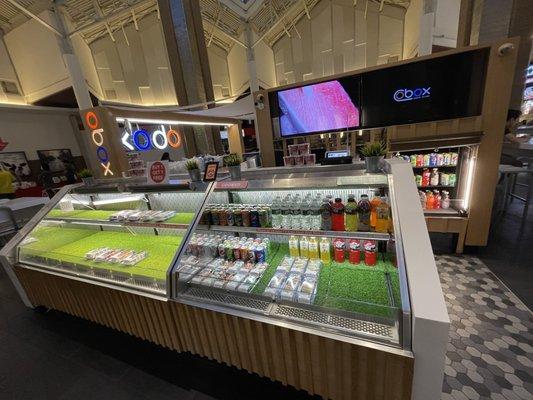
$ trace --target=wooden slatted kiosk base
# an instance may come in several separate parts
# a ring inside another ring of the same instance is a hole
[[[333,399],[382,400],[407,400],[411,398],[414,359],[409,356],[383,350],[379,346],[367,347],[320,336],[301,331],[169,301],[156,299],[45,273],[16,265],[15,271],[33,306],[43,306],[92,321],[179,352],[188,352],[251,372],[320,396]]]

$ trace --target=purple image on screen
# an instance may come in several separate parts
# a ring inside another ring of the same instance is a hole
[[[335,80],[327,82],[286,90],[278,92],[279,105],[280,109],[280,128],[283,136],[310,132],[314,132],[343,129],[359,126],[359,111],[340,83]]]

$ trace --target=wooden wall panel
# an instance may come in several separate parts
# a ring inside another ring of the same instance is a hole
[[[355,345],[294,330],[169,301],[159,300],[132,294],[16,266],[15,271],[31,302],[36,306],[41,305],[92,321],[180,352],[186,351],[278,381],[326,398],[336,399],[381,400],[410,400],[413,375],[413,358],[366,347]]]

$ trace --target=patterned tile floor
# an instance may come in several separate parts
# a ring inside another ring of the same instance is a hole
[[[533,400],[533,314],[478,258],[466,256],[437,256],[436,260],[451,322],[450,337],[448,344],[442,400],[492,399],[497,400]]]

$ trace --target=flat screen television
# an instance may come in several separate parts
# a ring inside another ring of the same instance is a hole
[[[352,129],[360,127],[360,79],[358,75],[279,91],[271,93],[269,99],[274,126],[274,130],[282,137],[289,137],[317,133]]]
[[[362,127],[370,128],[473,116],[480,114],[488,55],[486,49],[481,49],[407,64],[369,72],[362,74],[361,94],[362,100]]]

